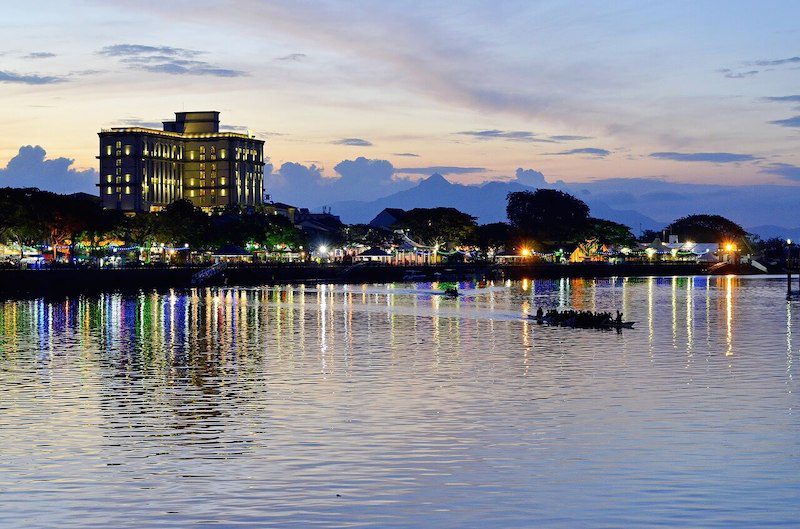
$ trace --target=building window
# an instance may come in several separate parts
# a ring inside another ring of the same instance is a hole
[[[119,159],[115,160],[115,165],[118,167],[122,166],[121,165],[121,161],[122,160]]]
[[[226,183],[226,179],[227,178],[224,177],[220,178],[220,185],[223,185],[223,187]]]
[[[125,174],[125,182],[130,182],[131,180],[131,175],[129,174]]]
[[[117,149],[120,149],[121,147],[121,141],[116,141],[116,144],[115,145]]]
[[[227,194],[227,190],[223,189],[222,189],[220,193],[221,196],[226,196]]]
[[[131,146],[129,145],[125,145],[124,150],[126,156],[129,156],[131,153]]]
[[[109,183],[113,182],[112,181],[112,175],[107,175],[106,177],[106,181]]]
[[[206,151],[205,146],[200,146],[199,149],[200,154],[205,154]]]
[[[113,193],[113,188],[110,186],[108,186],[106,192],[108,195],[112,195]]]
[[[220,152],[220,156],[219,154],[220,159],[225,159],[227,154],[226,149],[221,149]]]
[[[106,146],[106,153],[109,157],[112,153],[112,145],[110,144]]]
[[[125,193],[126,195],[130,195],[131,192],[130,187],[131,186],[125,186]]]

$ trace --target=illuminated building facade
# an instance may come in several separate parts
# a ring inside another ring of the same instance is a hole
[[[219,130],[219,111],[201,112],[177,112],[175,121],[163,121],[163,130],[140,127],[125,127],[104,129],[99,133],[100,153],[100,180],[98,184],[104,208],[135,212],[158,211],[173,201],[184,198],[205,210],[231,205],[252,206],[264,203],[263,176],[263,141],[250,135]]]

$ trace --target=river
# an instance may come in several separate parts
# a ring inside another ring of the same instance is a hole
[[[783,278],[695,277],[548,280],[460,285],[464,295],[455,300],[436,295],[432,284],[337,285],[230,288],[5,301],[0,311],[0,528],[321,527],[485,527],[796,527],[800,518],[800,421],[796,409],[799,393],[800,304],[786,302]],[[539,327],[523,316],[539,307],[621,311],[636,327],[622,332]]]

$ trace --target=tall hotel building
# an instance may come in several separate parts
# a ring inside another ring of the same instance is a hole
[[[104,129],[99,133],[100,149],[100,175],[99,188],[104,208],[135,212],[158,211],[171,202],[185,198],[207,211],[216,207],[231,205],[253,206],[264,202],[263,179],[263,141],[246,134],[219,131],[219,111],[202,112],[177,112],[175,121],[163,121],[163,130],[139,127],[129,127]]]

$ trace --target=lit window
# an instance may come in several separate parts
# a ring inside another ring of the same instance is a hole
[[[113,189],[110,185],[109,187],[107,187],[106,193],[109,195],[113,194]]]
[[[131,180],[131,175],[129,174],[125,174],[125,182],[130,182]]]
[[[115,163],[117,167],[121,166],[121,160],[119,159],[118,158],[115,162]]]
[[[195,196],[195,192],[196,191],[192,190],[190,192],[190,197],[194,198]]]
[[[221,178],[220,179],[220,185],[225,185],[226,183],[226,179],[227,178],[223,177]]]
[[[117,141],[115,145],[117,149],[121,148],[121,141]]]
[[[130,186],[125,186],[125,194],[128,195],[131,193]]]
[[[225,159],[227,152],[226,154],[226,149],[221,149],[220,152],[220,156],[219,154],[220,159]]]
[[[109,183],[113,182],[112,181],[112,175],[107,175],[106,180]]]
[[[131,146],[129,145],[125,145],[124,152],[125,150],[125,156],[130,155],[131,151]]]
[[[227,195],[227,190],[223,189],[222,189],[220,193],[222,197]]]
[[[110,144],[106,146],[106,154],[110,156],[112,153],[112,147]]]

